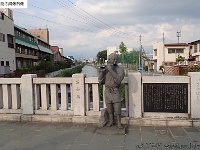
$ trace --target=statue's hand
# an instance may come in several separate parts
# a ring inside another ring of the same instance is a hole
[[[106,70],[106,66],[105,65],[102,65],[99,67],[99,71],[105,71]]]
[[[101,69],[105,69],[107,67],[105,65],[101,65],[100,67]]]
[[[107,67],[108,71],[112,71],[113,69],[113,65],[107,65]]]

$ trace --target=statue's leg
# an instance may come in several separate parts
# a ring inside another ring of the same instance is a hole
[[[106,103],[107,110],[109,115],[109,120],[106,126],[109,127],[113,125],[114,123],[114,118],[113,105],[112,103]]]
[[[121,102],[116,102],[118,103],[114,103],[114,111],[116,115],[117,119],[117,125],[119,129],[122,129],[123,127],[121,124]]]

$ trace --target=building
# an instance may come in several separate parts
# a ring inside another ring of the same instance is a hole
[[[49,30],[47,29],[32,29],[30,30],[26,30],[29,32],[35,35],[40,38],[44,41],[49,44]]]
[[[0,66],[3,71],[6,66],[7,70],[10,70],[6,73],[12,72],[16,70],[15,52],[15,46],[14,29],[14,24],[13,19],[12,10],[8,9],[1,9],[0,7]],[[1,73],[5,74],[3,72]]]
[[[38,64],[39,61],[44,60],[46,56],[52,57],[52,53],[53,54],[48,43],[44,41],[40,38],[32,34],[27,30],[16,25],[14,25],[14,29],[16,41],[16,67],[18,68],[32,66]]]
[[[60,49],[62,49],[62,50],[64,49],[57,47],[59,46],[51,46],[51,51],[53,52],[54,56],[53,55],[54,61],[54,63],[56,63],[64,61],[63,58],[62,53],[61,55]]]
[[[66,57],[74,62],[75,60],[74,56],[66,56]]]
[[[200,59],[200,40],[196,40],[198,41],[195,41],[188,43],[190,46],[190,53],[189,56],[190,54],[190,59],[195,60],[193,61],[198,61],[199,63]]]
[[[164,44],[163,42],[160,42],[153,44],[153,53],[154,67],[154,71],[159,71],[160,66],[165,65],[171,65],[175,64],[178,57],[180,56],[186,59],[190,58],[189,57],[189,45],[186,43],[180,43]]]

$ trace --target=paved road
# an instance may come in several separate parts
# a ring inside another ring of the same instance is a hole
[[[106,149],[109,150],[117,150],[158,149],[176,149],[200,149],[200,128],[182,127],[159,127],[149,126],[145,127],[137,126],[132,126],[128,128],[128,133],[125,135],[104,135],[96,133],[97,125],[82,125],[62,123],[50,123],[28,122],[0,122],[0,150],[102,150]]]

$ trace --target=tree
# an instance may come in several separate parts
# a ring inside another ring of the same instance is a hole
[[[139,61],[139,51],[133,50],[134,51],[126,52],[125,51],[123,58],[124,56],[124,63],[127,64],[132,64],[133,66],[137,66],[136,65]],[[121,64],[123,60],[122,59],[122,54],[120,54],[119,57],[119,61]]]
[[[125,44],[122,42],[121,43],[119,46],[119,51],[122,55],[122,62],[124,65],[124,53],[127,52],[127,48]]]
[[[96,58],[97,56],[97,60],[101,62],[99,63],[101,63],[106,60],[107,60],[107,50],[103,50],[103,51],[98,52]]]

